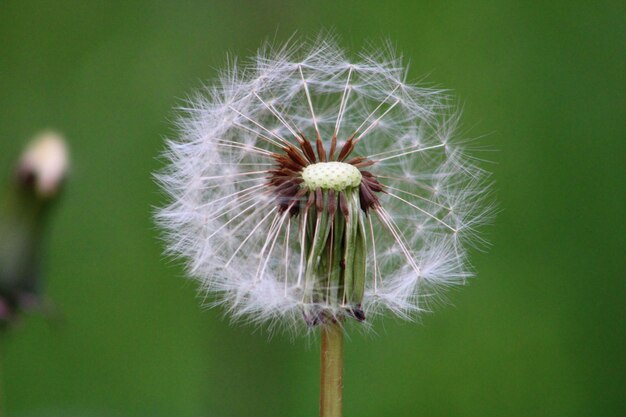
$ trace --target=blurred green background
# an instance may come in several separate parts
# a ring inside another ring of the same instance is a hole
[[[220,311],[202,311],[192,282],[185,280],[180,266],[165,259],[151,219],[152,207],[163,204],[162,196],[151,178],[165,137],[173,135],[174,108],[190,92],[215,76],[228,53],[249,57],[263,40],[313,35],[323,28],[334,28],[346,48],[358,50],[366,40],[390,39],[410,61],[412,79],[428,74],[428,81],[452,90],[464,106],[464,129],[479,145],[498,150],[484,155],[495,178],[500,212],[494,226],[485,230],[493,248],[472,258],[479,275],[469,286],[448,293],[450,304],[412,324],[389,319],[375,325],[375,334],[352,333],[346,344],[345,416],[618,416],[626,412],[625,157],[625,2],[413,1],[108,1],[0,1],[0,180],[4,182],[25,141],[41,129],[52,127],[65,133],[72,147],[73,165],[70,183],[49,232],[45,267],[48,295],[64,313],[64,321],[55,325],[38,316],[29,317],[3,342],[2,373],[8,417],[68,416],[312,416],[318,413],[318,349],[314,340],[298,340],[228,323]]]

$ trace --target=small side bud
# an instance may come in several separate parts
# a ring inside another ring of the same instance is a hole
[[[65,141],[59,134],[52,132],[43,132],[33,139],[26,147],[16,164],[14,174],[0,196],[0,331],[16,320],[21,312],[36,310],[46,306],[45,299],[42,295],[41,259],[45,251],[44,239],[50,212],[58,199],[62,185],[67,175],[69,164],[69,154]]]
[[[58,192],[67,174],[69,166],[69,158],[67,146],[62,136],[52,131],[42,133],[32,140],[24,151],[19,161],[17,169],[17,179],[20,184],[26,187],[31,187],[37,196],[42,199],[47,200],[54,197]]]

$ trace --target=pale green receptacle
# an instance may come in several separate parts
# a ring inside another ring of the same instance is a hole
[[[342,162],[322,162],[307,166],[302,172],[302,176],[305,186],[312,190],[319,188],[327,190],[332,189],[336,191],[343,191],[349,188],[358,187],[362,181],[362,176],[358,168],[350,164]]]

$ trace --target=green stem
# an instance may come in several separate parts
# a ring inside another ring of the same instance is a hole
[[[0,417],[5,416],[5,406],[4,387],[3,383],[4,377],[3,369],[4,371],[2,360],[4,357],[3,352],[4,354],[4,346],[3,344],[4,340],[5,330],[0,327]]]
[[[331,322],[323,325],[321,331],[321,378],[320,401],[320,417],[342,417],[343,391],[343,328],[339,322]]]

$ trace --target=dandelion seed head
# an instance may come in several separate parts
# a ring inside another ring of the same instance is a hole
[[[155,176],[170,200],[155,216],[165,235],[168,253],[181,258],[211,305],[222,305],[233,318],[295,329],[300,322],[312,327],[338,320],[365,320],[386,311],[409,320],[428,308],[428,300],[442,288],[462,283],[471,275],[466,256],[467,245],[484,243],[477,230],[488,220],[489,206],[484,204],[488,174],[478,166],[455,136],[459,118],[445,91],[408,83],[403,61],[389,47],[364,50],[352,61],[332,38],[321,37],[310,42],[292,42],[282,46],[264,45],[252,60],[242,65],[233,59],[217,81],[190,98],[177,122],[180,136],[167,142],[167,166]]]

